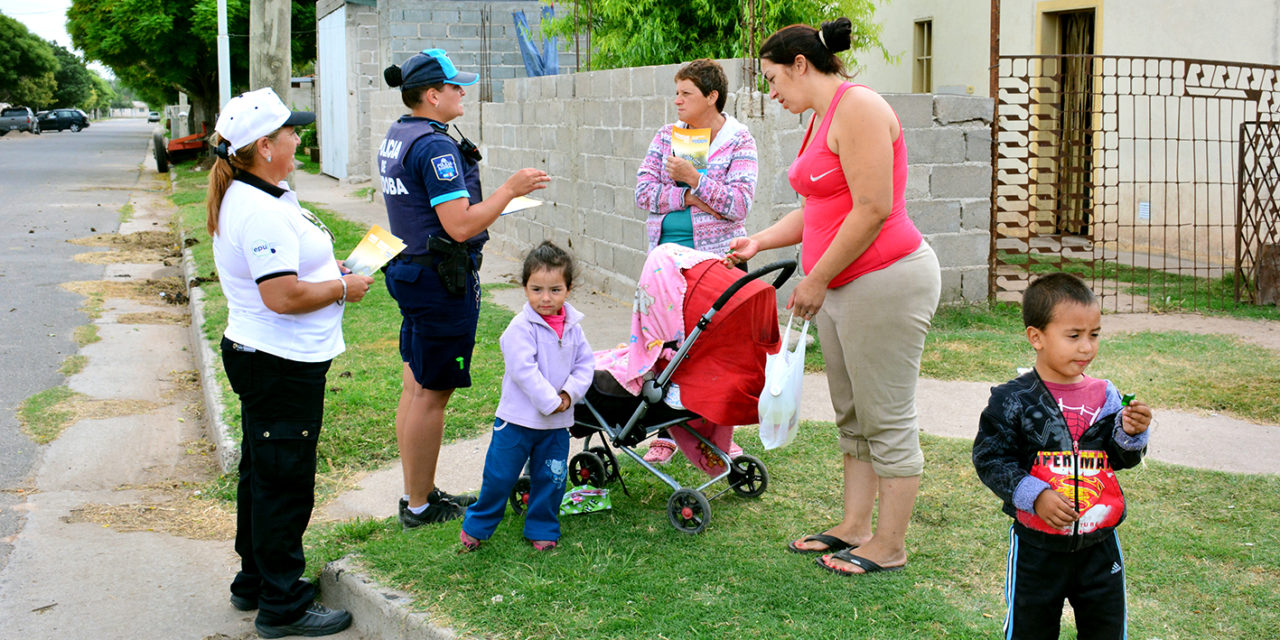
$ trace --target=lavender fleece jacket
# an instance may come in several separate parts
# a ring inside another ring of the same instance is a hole
[[[505,363],[501,397],[496,413],[497,418],[532,429],[556,429],[572,427],[574,412],[572,408],[560,413],[553,413],[560,405],[559,391],[566,391],[574,405],[582,399],[590,386],[594,371],[594,357],[580,324],[583,315],[566,302],[564,309],[566,316],[563,337],[559,337],[544,319],[526,303],[521,312],[514,317],[499,340]]]

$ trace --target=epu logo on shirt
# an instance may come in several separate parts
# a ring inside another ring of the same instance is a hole
[[[450,181],[457,177],[458,172],[452,155],[443,155],[430,159],[437,179],[443,181]]]
[[[275,253],[275,245],[264,240],[255,240],[250,245],[251,253],[256,257],[260,257]]]

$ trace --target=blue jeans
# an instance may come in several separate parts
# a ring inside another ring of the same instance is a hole
[[[568,429],[532,429],[496,418],[492,439],[486,455],[481,491],[477,502],[466,509],[462,529],[471,537],[481,540],[489,539],[503,518],[510,495],[527,462],[530,468],[531,484],[528,508],[525,517],[524,535],[525,539],[554,541],[560,539],[559,510],[567,480]]]

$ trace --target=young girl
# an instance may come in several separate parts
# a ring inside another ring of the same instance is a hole
[[[466,551],[473,550],[492,535],[503,517],[509,496],[527,460],[532,473],[529,501],[523,534],[539,552],[554,548],[560,536],[558,514],[567,478],[568,429],[573,423],[572,405],[583,398],[591,383],[594,366],[593,355],[581,327],[582,314],[565,302],[573,282],[573,258],[551,242],[544,242],[529,253],[523,264],[522,282],[529,303],[513,319],[499,340],[506,367],[491,443],[486,456],[479,500],[467,509],[459,537]]]

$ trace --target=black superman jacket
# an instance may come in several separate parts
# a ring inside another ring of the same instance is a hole
[[[1015,518],[1014,528],[1020,539],[1039,548],[1054,551],[1075,551],[1103,540],[1125,517],[1125,500],[1114,471],[1137,466],[1145,452],[1146,437],[1127,436],[1120,427],[1122,404],[1114,385],[1107,383],[1106,401],[1096,420],[1074,442],[1059,406],[1034,370],[993,389],[988,405],[981,415],[971,457],[981,481],[1003,500],[1003,512]],[[1015,508],[1015,494],[1021,489],[1032,501],[1046,485],[1072,501],[1081,517],[1065,530],[1053,527],[1030,511]],[[1117,440],[1117,430],[1129,446],[1137,449],[1125,449]]]

